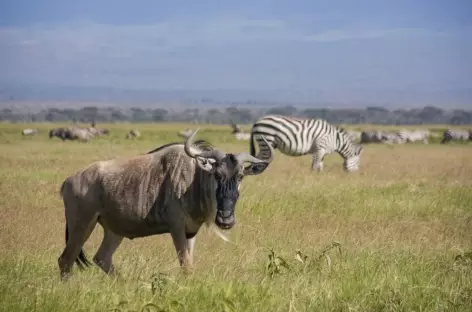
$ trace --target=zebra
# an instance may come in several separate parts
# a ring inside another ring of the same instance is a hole
[[[430,136],[430,132],[427,130],[418,130],[414,131],[402,130],[397,133],[397,134],[401,139],[404,143],[413,143],[418,141],[422,141],[424,144],[428,144],[428,137]]]
[[[360,143],[381,143],[386,139],[384,133],[380,131],[363,131],[361,134]]]
[[[440,144],[444,144],[447,143],[451,141],[465,141],[472,140],[472,130],[458,130],[448,129],[444,131],[443,135],[443,139]]]
[[[339,153],[344,159],[343,169],[348,172],[357,171],[359,168],[360,156],[363,150],[362,146],[355,143],[351,140],[347,132],[342,128],[337,127],[330,124],[325,120],[321,119],[310,119],[291,117],[279,115],[267,115],[257,120],[253,125],[251,129],[250,148],[251,155],[256,155],[255,142],[258,143],[259,149],[258,158],[264,160],[270,155],[270,149],[261,137],[263,136],[274,149],[278,148],[283,154],[290,156],[301,156],[313,153],[312,170],[323,171],[323,160],[325,156],[335,151]]]
[[[29,136],[36,135],[40,132],[39,131],[38,129],[34,129],[28,128],[23,130],[21,131],[23,132],[21,132],[23,136]]]
[[[398,133],[392,132],[382,132],[381,137],[381,142],[387,144],[402,144],[406,143],[405,139]]]
[[[352,141],[355,141],[360,140],[361,134],[361,132],[357,131],[347,131],[348,134]]]

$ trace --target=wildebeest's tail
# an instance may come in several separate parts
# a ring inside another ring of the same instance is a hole
[[[84,269],[84,268],[92,265],[92,264],[87,258],[83,249],[82,247],[76,260],[75,261],[79,267],[80,269]],[[67,215],[66,214],[65,238],[66,245],[69,239],[69,231],[67,219]],[[63,197],[63,193],[66,182],[67,181],[64,181],[60,189],[60,193],[61,197]]]
[[[61,197],[63,197],[63,192],[65,185],[66,182],[64,181],[61,186],[60,191],[61,192],[59,192]]]
[[[83,249],[82,247],[76,260],[75,261],[80,269],[84,269],[84,268],[92,265],[92,264],[87,258]],[[69,237],[69,235],[68,226],[66,220],[65,236],[65,240],[67,244]]]

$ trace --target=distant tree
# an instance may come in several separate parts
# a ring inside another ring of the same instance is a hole
[[[285,106],[283,107],[276,107],[272,108],[267,111],[267,114],[281,115],[288,116],[293,116],[297,113],[298,109],[292,106]]]
[[[166,116],[168,115],[168,111],[167,110],[158,108],[159,109],[154,109],[152,112],[152,118],[154,122],[161,122],[166,120]]]

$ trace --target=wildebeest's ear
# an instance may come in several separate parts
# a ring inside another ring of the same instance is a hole
[[[257,175],[262,173],[267,168],[269,164],[267,163],[254,163],[249,166],[245,167],[244,171],[244,175]]]
[[[215,159],[210,158],[198,157],[196,159],[197,164],[202,170],[213,173],[215,171],[216,165],[215,167],[216,162]]]

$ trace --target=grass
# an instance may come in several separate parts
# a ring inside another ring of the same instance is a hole
[[[277,153],[273,164],[260,176],[245,178],[237,208],[237,224],[229,235],[233,243],[226,243],[204,228],[197,237],[195,272],[189,276],[181,275],[170,234],[124,241],[114,256],[114,262],[121,275],[117,279],[108,277],[95,267],[82,272],[76,269],[68,282],[60,283],[57,260],[64,246],[64,212],[58,189],[65,177],[93,161],[142,154],[162,144],[180,140],[175,132],[194,125],[172,124],[108,125],[112,135],[85,143],[48,140],[47,130],[54,125],[38,125],[42,134],[36,137],[21,137],[20,130],[32,125],[0,124],[0,311],[337,311],[471,311],[472,305],[472,243],[472,144],[420,144],[397,146],[367,145],[362,156],[360,172],[348,175],[343,172],[341,158],[334,154],[326,157],[324,173],[310,172],[311,157],[290,158]],[[228,126],[201,126],[198,136],[228,151],[248,151],[248,143],[234,140]],[[99,225],[85,246],[86,253],[92,258],[103,236]],[[124,140],[125,133],[132,128],[139,129],[144,137],[136,140]]]

